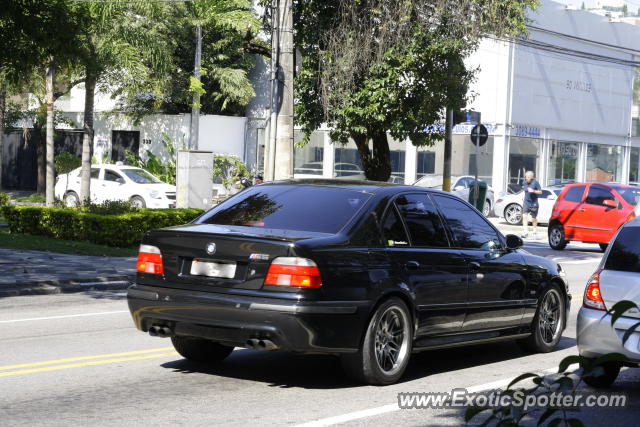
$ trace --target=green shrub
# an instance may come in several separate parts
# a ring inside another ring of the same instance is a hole
[[[26,203],[45,203],[46,199],[44,195],[38,193],[34,193],[27,196],[15,198],[16,203],[17,202]]]
[[[139,209],[134,207],[129,200],[124,201],[118,200],[107,200],[98,204],[88,201],[86,201],[77,209],[83,212],[104,215],[114,215],[139,211]]]
[[[10,204],[11,200],[11,196],[8,194],[0,192],[0,207],[5,206]]]
[[[63,152],[56,156],[54,161],[55,171],[57,175],[66,174],[77,168],[81,166],[81,158],[72,154],[67,152]]]
[[[126,213],[103,215],[85,211],[81,208],[65,208],[30,206],[5,206],[0,209],[12,233],[21,233],[46,236],[67,240],[88,241],[93,243],[117,247],[131,247],[139,243],[146,232],[150,230],[189,223],[204,211],[196,209],[141,209]]]

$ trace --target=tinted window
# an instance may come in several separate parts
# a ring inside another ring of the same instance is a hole
[[[384,241],[387,246],[407,246],[409,243],[404,226],[394,206],[389,210],[383,222],[383,235]]]
[[[91,179],[98,179],[100,173],[100,169],[98,168],[92,168],[91,171]],[[78,174],[81,175],[81,172]]]
[[[547,190],[542,190],[542,194],[538,196],[540,197],[538,198],[547,198],[552,195],[551,191]]]
[[[496,232],[485,219],[481,216],[479,212],[460,201],[450,197],[438,195],[434,195],[434,198],[441,208],[442,213],[453,234],[457,246],[467,248],[480,248],[489,250],[501,246],[499,237]]]
[[[565,202],[566,201],[573,202],[581,202],[585,187],[586,186],[575,186],[577,187],[572,187],[568,189],[564,197]]]
[[[122,169],[122,173],[123,173],[130,179],[134,182],[138,184],[143,184],[160,183],[161,181],[153,176],[145,170],[141,169]]]
[[[589,204],[602,206],[605,200],[615,200],[613,194],[608,190],[602,187],[596,186],[590,186],[585,202]]]
[[[411,239],[412,245],[423,247],[449,247],[445,229],[437,210],[427,195],[411,194],[400,197],[396,199],[396,204],[407,225]]]
[[[638,227],[625,227],[620,232],[611,249],[606,261],[604,268],[610,270],[626,271],[631,272],[636,272],[640,273],[640,240],[638,237],[640,230]]]
[[[637,205],[640,200],[640,188],[618,188],[617,190],[620,195],[624,198],[626,202],[632,205]]]
[[[120,175],[115,172],[109,170],[105,170],[104,180],[109,181],[117,181],[122,178]]]
[[[340,188],[298,185],[269,185],[252,187],[239,193],[206,213],[198,222],[213,224],[271,228],[277,229],[333,233],[338,232],[355,214],[371,196],[366,193]]]

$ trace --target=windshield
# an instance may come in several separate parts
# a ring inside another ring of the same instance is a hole
[[[327,233],[338,233],[361,208],[372,195],[344,188],[303,185],[270,185],[264,186],[252,187],[239,193],[216,207],[203,216],[198,223],[255,227]]]
[[[623,197],[626,202],[632,205],[637,205],[640,198],[640,188],[617,188],[618,193]]]
[[[142,169],[122,169],[121,172],[134,182],[138,184],[144,184],[161,183],[161,181],[146,171]]]

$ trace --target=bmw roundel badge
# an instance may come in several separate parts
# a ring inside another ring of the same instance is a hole
[[[206,249],[207,254],[212,255],[216,252],[216,244],[212,242],[211,242],[207,244]]]

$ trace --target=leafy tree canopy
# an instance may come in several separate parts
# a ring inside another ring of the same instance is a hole
[[[517,36],[526,32],[526,9],[537,7],[537,0],[462,0],[458,2],[443,0],[299,0],[294,3],[296,22],[295,44],[303,56],[302,68],[296,77],[296,121],[304,128],[307,143],[309,135],[324,122],[330,126],[332,139],[345,144],[351,137],[356,144],[368,179],[387,180],[391,172],[387,134],[398,140],[409,138],[416,145],[430,145],[444,136],[431,125],[442,121],[445,108],[455,109],[464,107],[469,99],[468,89],[476,70],[468,68],[463,60],[475,50],[481,38],[490,35],[497,37]]]

